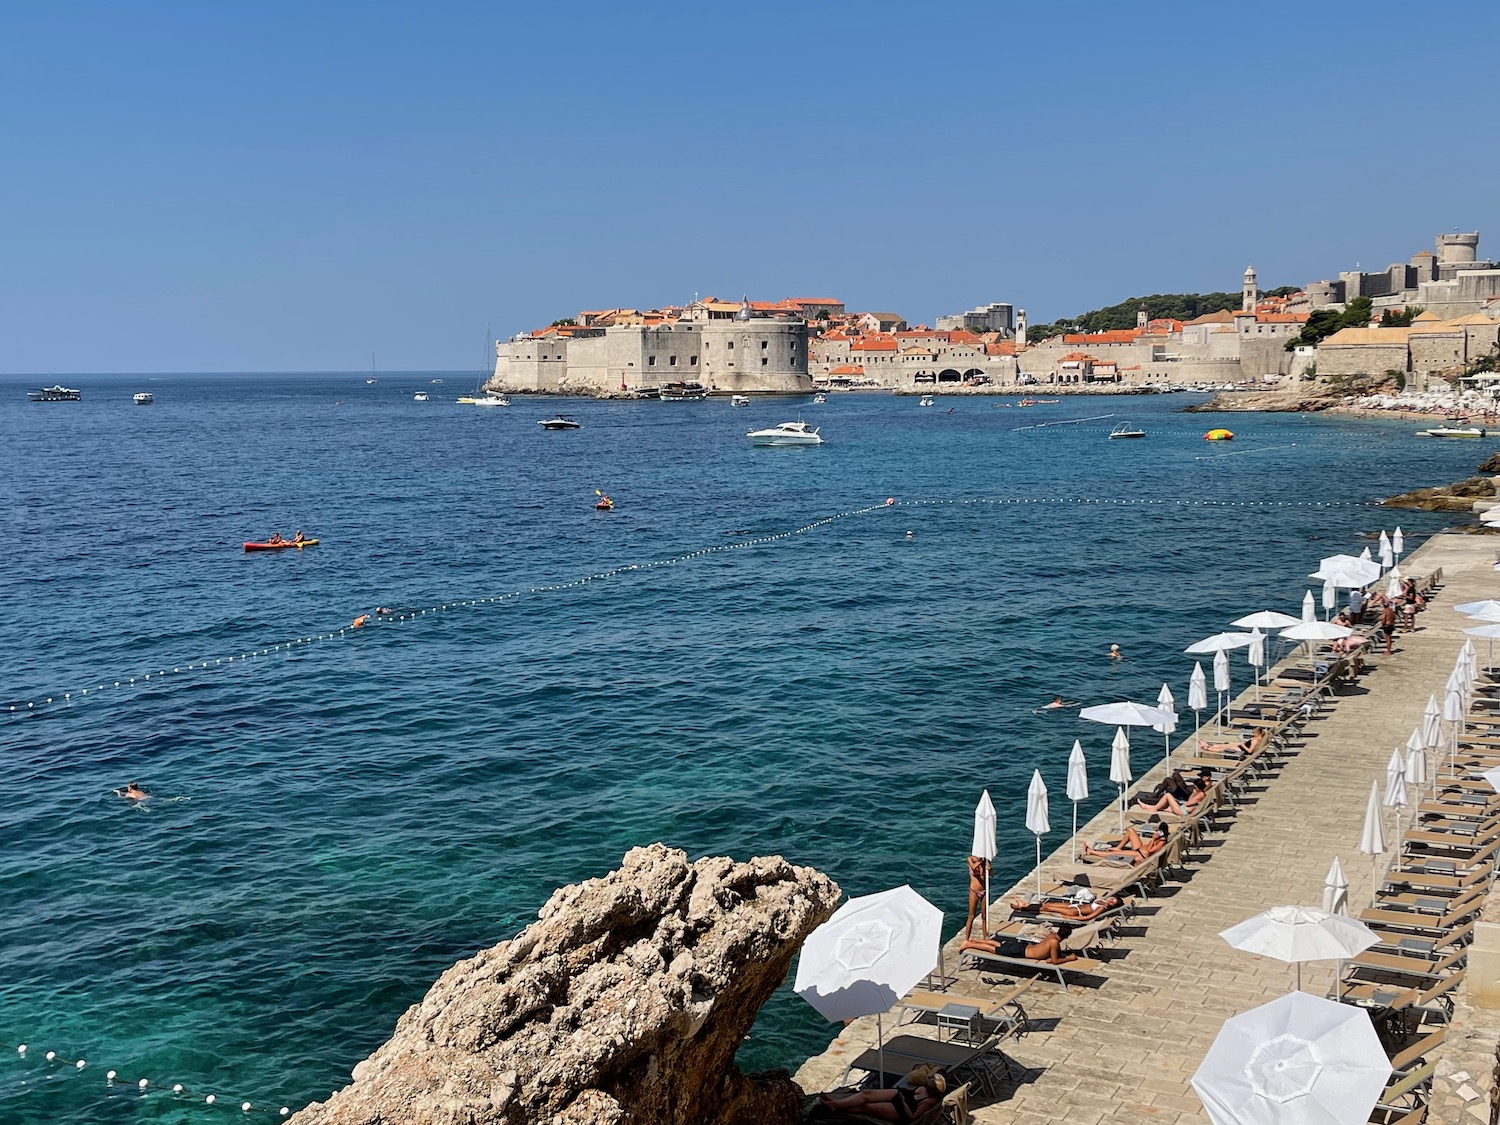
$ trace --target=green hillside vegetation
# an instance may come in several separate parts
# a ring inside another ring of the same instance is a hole
[[[1242,304],[1242,292],[1213,292],[1209,293],[1158,294],[1129,298],[1117,304],[1060,320],[1054,323],[1028,326],[1028,340],[1036,341],[1065,333],[1088,333],[1115,330],[1131,329],[1136,326],[1138,310],[1144,305],[1148,319],[1174,319],[1185,322],[1207,314],[1225,310],[1238,311]],[[1269,291],[1268,295],[1280,295],[1298,291],[1291,286]]]
[[[1344,328],[1369,326],[1372,313],[1372,303],[1369,297],[1357,297],[1348,303],[1344,311],[1326,308],[1313,311],[1301,332],[1288,340],[1285,346],[1288,352],[1299,346],[1315,345],[1325,338]]]

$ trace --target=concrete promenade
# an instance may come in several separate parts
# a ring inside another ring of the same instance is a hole
[[[1442,568],[1445,583],[1411,634],[1398,634],[1394,654],[1373,653],[1369,671],[1297,736],[1283,767],[1254,784],[1247,801],[1189,853],[1187,880],[1169,878],[1124,925],[1122,938],[1106,952],[1102,977],[1073,984],[1066,993],[1042,975],[1023,998],[1036,1030],[1004,1048],[1028,1073],[1003,1087],[999,1100],[975,1106],[974,1121],[1036,1125],[1065,1120],[1071,1125],[1111,1122],[1197,1123],[1209,1120],[1188,1082],[1225,1019],[1293,989],[1294,966],[1230,949],[1217,933],[1273,905],[1321,905],[1324,876],[1337,855],[1348,878],[1351,914],[1369,905],[1373,893],[1371,861],[1357,851],[1372,779],[1382,781],[1389,754],[1419,725],[1429,694],[1440,697],[1470,621],[1453,612],[1453,604],[1500,595],[1500,574],[1492,568],[1500,538],[1451,534],[1437,536],[1402,562],[1402,572],[1421,576]],[[808,1060],[795,1076],[807,1091],[834,1088],[848,1060],[875,1041],[875,1021],[865,1018],[846,1028],[825,1053]],[[1463,1090],[1429,1120],[1488,1121],[1473,1111],[1488,1091],[1489,1074],[1473,1075],[1439,1063],[1440,1090]],[[1303,990],[1322,995],[1332,991],[1334,965],[1316,962],[1302,967]],[[1116,827],[1116,815],[1107,810],[1079,832],[1086,839]],[[955,989],[976,994],[1001,992],[965,970]],[[1494,1035],[1474,1035],[1471,1057],[1494,1056]],[[1067,824],[1068,804],[1058,793],[1052,801],[1054,826]],[[1042,868],[1067,859],[1067,839]],[[945,950],[949,971],[957,962],[956,937]],[[907,1024],[900,1030],[932,1035],[931,1027]],[[992,911],[992,921],[1009,916],[1004,906]],[[1487,656],[1485,641],[1477,641],[1481,665]],[[1268,607],[1245,605],[1236,614]],[[1030,875],[1016,885],[1030,890]]]

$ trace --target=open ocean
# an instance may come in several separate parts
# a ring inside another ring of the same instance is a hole
[[[1077,736],[1089,753],[1096,808],[1107,801],[1108,728],[1032,711],[1058,692],[1087,703],[1154,698],[1163,680],[1185,701],[1189,643],[1253,609],[1296,610],[1319,556],[1371,546],[1356,535],[1402,524],[1410,549],[1451,518],[1370,507],[1377,496],[1469,475],[1491,443],[1419,441],[1415,425],[1291,415],[1180,415],[1188,396],[1077,398],[1023,410],[997,398],[918,400],[877,395],[672,404],[517,398],[508,410],[455,406],[473,374],[361,376],[70,376],[81,403],[27,404],[22,378],[0,378],[0,769],[0,1120],[10,1125],[241,1121],[240,1101],[271,1109],[327,1097],[450,963],[518,932],[557,886],[607,872],[631,846],[662,840],[698,856],[778,853],[829,872],[850,895],[910,883],[962,925],[973,805],[987,785],[999,810],[1001,887],[1033,863],[1023,796],[1033,766],[1043,769],[1061,832],[1066,754]],[[835,1031],[786,988],[768,1005],[740,1059],[747,1068],[797,1064]],[[743,431],[799,417],[824,427],[821,448],[750,448]],[[322,544],[300,552],[244,554],[241,541],[301,529]],[[380,605],[430,613],[354,632],[350,620]],[[545,432],[535,423],[561,407],[583,423],[578,432]],[[136,777],[155,795],[137,808],[110,793]],[[1106,441],[1118,421],[1142,424],[1146,440]],[[1214,424],[1236,431],[1232,444],[1201,440]],[[616,512],[593,512],[596,487],[617,499]],[[247,660],[241,654],[323,636]],[[89,1060],[83,1072],[41,1057]]]

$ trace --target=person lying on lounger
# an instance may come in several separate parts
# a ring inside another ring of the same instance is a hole
[[[1151,856],[1163,850],[1168,842],[1169,829],[1165,823],[1158,823],[1155,832],[1144,840],[1133,827],[1127,827],[1119,845],[1113,848],[1096,849],[1085,843],[1083,856],[1100,859],[1116,856],[1123,856],[1129,859],[1132,866],[1138,866]]]
[[[1073,933],[1073,927],[1061,922],[1055,932],[1029,943],[1017,938],[986,939],[965,939],[960,946],[960,950],[974,950],[998,956],[1021,958],[1053,964],[1063,964],[1076,960],[1076,955],[1062,950],[1063,943]]]
[[[1064,918],[1070,921],[1089,922],[1120,906],[1121,900],[1116,896],[1109,896],[1090,902],[1062,901],[1046,901],[1036,904],[1020,898],[1010,899],[1011,909],[1017,913],[1040,914]]]
[[[920,1083],[904,1084],[892,1089],[879,1089],[862,1091],[843,1098],[836,1099],[825,1093],[817,1095],[823,1108],[838,1113],[855,1113],[881,1120],[902,1123],[914,1121],[934,1105],[934,1100],[940,1102],[946,1090],[946,1080],[939,1074],[930,1074]]]
[[[1179,770],[1175,770],[1154,789],[1137,797],[1137,806],[1145,811],[1159,812],[1166,811],[1179,816],[1183,813],[1183,804],[1191,797],[1191,790]]]
[[[1202,752],[1238,755],[1248,755],[1253,754],[1261,748],[1270,736],[1270,728],[1260,728],[1246,741],[1227,743],[1206,743],[1200,740],[1199,747]]]

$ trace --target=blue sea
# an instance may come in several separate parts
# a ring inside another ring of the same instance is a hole
[[[456,405],[472,374],[400,375],[72,376],[81,403],[28,404],[20,378],[0,379],[0,767],[0,1122],[217,1122],[329,1096],[450,963],[518,932],[558,886],[608,872],[632,846],[663,840],[695,856],[779,854],[829,872],[852,895],[909,883],[962,924],[973,805],[987,786],[1000,812],[999,885],[1028,869],[1034,849],[1022,822],[1026,781],[1040,767],[1061,829],[1066,752],[1081,737],[1102,804],[1110,729],[1032,711],[1057,693],[1089,703],[1187,692],[1186,645],[1254,609],[1295,611],[1320,556],[1368,546],[1361,537],[1401,522],[1410,548],[1452,519],[1370,506],[1382,494],[1470,475],[1484,448],[1414,439],[1415,425],[1319,417],[1179,414],[1190,397],[1080,398],[1024,409],[1009,399],[916,400],[875,394],[695,404],[516,399],[508,410]],[[834,1031],[786,988],[766,1007],[740,1060],[748,1068],[798,1064]],[[823,427],[820,448],[751,448],[744,431],[799,417]],[[302,551],[245,554],[241,541],[301,530],[322,542]],[[582,427],[547,433],[536,423],[561,407]],[[136,806],[110,792],[135,778],[154,795]],[[1144,441],[1106,441],[1121,420],[1146,428]],[[350,622],[379,606],[399,611],[358,631]],[[1201,440],[1213,424],[1236,431],[1232,444]],[[593,511],[596,488],[617,500],[615,512]]]

